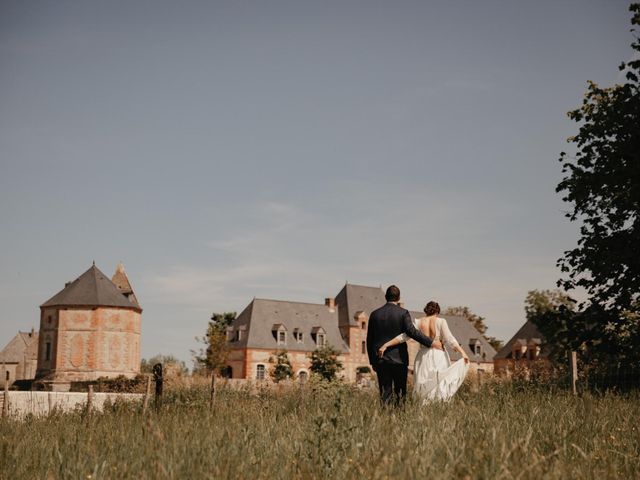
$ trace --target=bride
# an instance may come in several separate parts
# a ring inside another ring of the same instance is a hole
[[[435,400],[448,400],[453,396],[462,383],[469,369],[469,358],[452,334],[445,319],[437,316],[440,312],[440,306],[436,301],[431,301],[424,307],[425,317],[414,320],[415,327],[434,340],[439,340],[462,355],[461,359],[452,364],[446,351],[421,346],[416,356],[414,364],[414,394],[422,399],[424,403]],[[381,357],[386,349],[407,341],[408,335],[402,334],[383,344],[377,352]]]

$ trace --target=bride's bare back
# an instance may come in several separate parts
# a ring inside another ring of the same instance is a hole
[[[424,317],[420,318],[420,328],[421,332],[428,336],[435,341],[437,339],[436,316],[432,316],[430,317]]]

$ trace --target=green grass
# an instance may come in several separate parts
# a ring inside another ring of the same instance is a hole
[[[12,478],[243,478],[509,478],[637,478],[640,474],[640,397],[636,394],[574,397],[566,393],[488,384],[478,393],[465,385],[452,402],[423,407],[411,403],[402,411],[384,411],[378,408],[375,392],[365,392],[338,385],[324,386],[309,384],[303,391],[294,386],[277,391],[220,391],[213,412],[208,407],[208,392],[203,389],[179,390],[167,393],[163,413],[142,415],[139,405],[117,405],[87,418],[81,412],[0,422],[0,478]]]

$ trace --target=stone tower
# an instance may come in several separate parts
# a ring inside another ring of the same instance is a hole
[[[56,389],[64,389],[70,382],[92,380],[102,377],[116,377],[121,375],[132,377],[139,373],[140,357],[141,310],[122,265],[118,265],[112,281],[93,264],[88,270],[75,280],[66,284],[65,288],[41,305],[40,331],[36,379],[43,385]]]

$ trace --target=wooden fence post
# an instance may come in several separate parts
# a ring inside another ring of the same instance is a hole
[[[210,390],[210,404],[209,406],[212,411],[213,407],[215,399],[215,370],[212,370],[212,376]]]
[[[147,410],[151,389],[151,377],[149,374],[147,377],[147,381],[144,399],[143,404],[143,414],[145,414]]]
[[[8,400],[9,402],[8,393],[9,372],[4,370],[4,362],[3,364],[3,371],[5,371],[4,394],[2,409],[2,417],[7,417],[8,413]]]
[[[93,385],[89,384],[91,385],[88,385],[87,402],[86,410],[87,414],[87,419],[91,414],[92,407],[93,401]]]
[[[163,368],[161,363],[158,363],[153,366],[153,373],[155,380],[155,408],[159,412],[162,406],[163,384]]]
[[[577,352],[573,351],[570,354],[571,373],[572,379],[572,390],[574,395],[577,395],[577,378],[578,374],[577,367]]]

